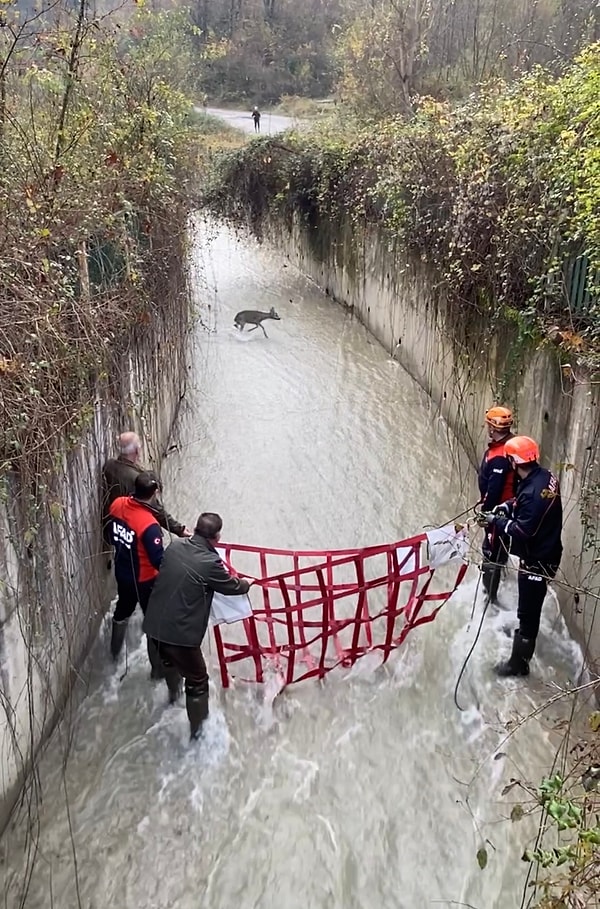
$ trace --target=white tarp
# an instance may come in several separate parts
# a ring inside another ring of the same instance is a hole
[[[247,594],[235,596],[225,596],[216,592],[213,597],[209,624],[212,626],[224,623],[230,624],[248,618],[252,613],[252,608],[250,600]]]
[[[252,608],[250,600],[247,594],[235,596],[225,596],[215,592],[213,598],[209,623],[212,626],[224,623],[229,624],[242,620],[251,616],[252,612]],[[225,552],[217,547],[217,551],[230,571],[230,567],[225,560]]]
[[[430,568],[435,569],[449,562],[458,560],[467,561],[468,546],[467,531],[466,526],[449,524],[427,533]]]

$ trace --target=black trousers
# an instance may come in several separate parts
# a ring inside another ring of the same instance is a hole
[[[154,579],[146,582],[132,583],[121,582],[117,578],[117,586],[118,598],[112,621],[121,622],[128,620],[134,612],[137,605],[139,603],[143,613],[145,614],[150,595],[154,584]]]
[[[158,647],[159,654],[165,668],[175,668],[185,680],[185,687],[186,693],[193,697],[200,697],[209,693],[209,678],[204,658],[200,646],[192,647],[171,645],[152,640]]]
[[[547,590],[548,581],[553,579],[558,569],[558,565],[542,562],[526,563],[521,559],[518,576],[518,607],[517,614],[519,621],[519,629],[522,637],[535,641],[538,635],[543,604]]]
[[[491,525],[485,532],[482,547],[482,552],[484,563],[489,563],[493,566],[503,566],[507,563],[509,552],[509,538],[505,535],[499,532],[495,525]]]

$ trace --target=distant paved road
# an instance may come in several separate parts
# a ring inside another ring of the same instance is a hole
[[[221,109],[208,107],[206,113],[222,120],[232,127],[248,133],[254,133],[254,123],[249,109],[247,112]],[[262,135],[272,135],[283,131],[299,123],[292,118],[279,115],[273,115],[266,112],[261,115],[260,127]],[[199,107],[198,110],[202,112],[205,109]]]

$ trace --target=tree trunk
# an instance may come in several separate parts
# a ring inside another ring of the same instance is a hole
[[[87,0],[80,0],[76,27],[71,46],[68,62],[66,83],[60,110],[54,158],[53,182],[56,186],[59,170],[59,164],[65,145],[65,129],[68,111],[74,84],[76,79],[80,52],[82,43]]]

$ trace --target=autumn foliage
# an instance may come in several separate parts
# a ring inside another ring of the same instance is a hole
[[[117,376],[132,338],[157,317],[184,269],[186,219],[190,204],[189,189],[193,165],[194,132],[189,120],[190,104],[182,90],[187,78],[185,21],[179,13],[147,14],[141,11],[97,18],[83,0],[76,6],[54,2],[42,11],[25,15],[10,4],[3,4],[4,27],[0,34],[0,335],[0,468],[23,467],[24,459],[45,458],[68,437],[74,437],[89,408],[99,376],[108,381]]]
[[[467,320],[474,311],[487,316],[492,330],[495,318],[508,318],[594,360],[600,345],[599,293],[600,269],[600,45],[590,46],[558,80],[541,68],[513,83],[495,83],[458,106],[424,97],[416,98],[414,116],[387,118],[357,132],[347,122],[256,143],[224,159],[207,197],[213,208],[236,220],[249,220],[257,229],[271,217],[299,218],[309,227],[311,236],[333,239],[344,225],[358,250],[368,227],[379,230],[402,252],[431,267],[448,298]]]

